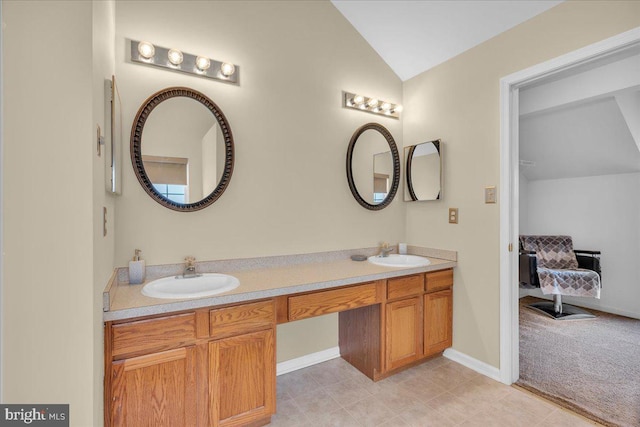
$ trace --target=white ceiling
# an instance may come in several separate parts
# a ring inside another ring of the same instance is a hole
[[[539,81],[520,90],[520,146],[521,172],[527,180],[559,179],[640,172],[640,46],[635,46]]]
[[[442,1],[420,0],[331,0],[336,7],[403,81],[407,80],[539,14],[560,3],[562,1],[496,0],[454,0]]]

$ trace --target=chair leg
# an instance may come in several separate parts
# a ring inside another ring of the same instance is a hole
[[[595,315],[581,308],[571,305],[562,303],[561,295],[555,293],[553,297],[553,302],[547,301],[534,303],[527,306],[557,320],[573,320],[595,318]]]
[[[553,297],[554,305],[554,309],[555,313],[560,314],[562,314],[563,309],[562,304],[562,299],[560,294],[555,294]]]

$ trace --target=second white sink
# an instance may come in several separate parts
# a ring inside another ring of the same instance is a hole
[[[386,257],[378,256],[374,256],[368,257],[368,261],[373,264],[382,266],[393,267],[421,267],[430,265],[430,261],[424,257],[413,255],[409,255],[391,254]]]
[[[141,291],[143,295],[156,298],[168,299],[199,298],[211,296],[232,290],[238,287],[240,283],[236,277],[224,274],[212,273],[207,273],[194,277],[184,278],[181,276],[167,277],[155,280],[145,285]]]

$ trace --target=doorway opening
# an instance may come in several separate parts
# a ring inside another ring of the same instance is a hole
[[[506,384],[512,384],[519,379],[519,308],[518,269],[519,205],[520,201],[519,184],[520,161],[519,143],[520,89],[542,80],[560,76],[576,68],[640,44],[640,27],[502,78],[500,84],[501,108],[501,185],[500,194],[502,202],[500,209],[500,380]]]

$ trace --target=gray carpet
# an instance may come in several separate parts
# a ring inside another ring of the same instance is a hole
[[[520,300],[520,379],[516,384],[607,426],[640,427],[640,320],[589,310],[598,316],[594,319],[557,321],[523,306],[540,299],[527,297]]]

